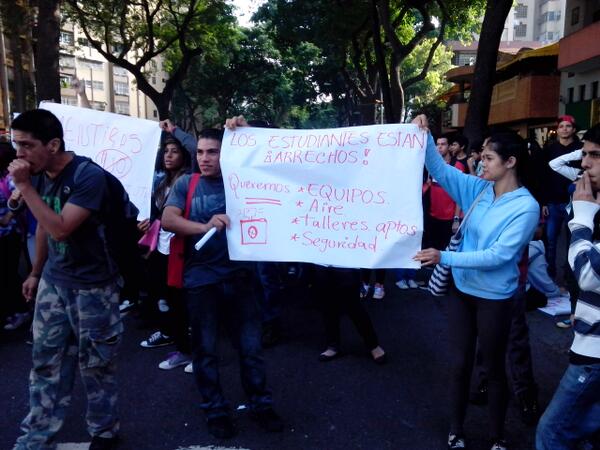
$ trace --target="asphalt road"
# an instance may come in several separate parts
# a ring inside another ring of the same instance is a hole
[[[138,345],[152,331],[139,329],[137,319],[127,316],[125,335],[119,358],[120,404],[122,428],[120,449],[169,450],[221,446],[229,448],[260,450],[303,449],[343,450],[352,449],[404,449],[419,450],[444,449],[448,428],[446,336],[448,332],[446,308],[447,298],[435,299],[420,290],[401,291],[389,283],[385,299],[365,301],[389,360],[388,364],[379,367],[370,361],[359,337],[347,319],[343,325],[343,349],[346,355],[328,363],[317,362],[323,339],[320,314],[312,302],[310,293],[298,288],[290,289],[284,319],[286,334],[283,344],[266,351],[269,384],[274,394],[277,410],[286,422],[285,432],[277,434],[264,434],[242,409],[233,413],[239,435],[225,442],[214,439],[207,433],[199,407],[199,396],[191,375],[183,373],[183,368],[165,372],[156,368],[170,348],[144,349]],[[0,449],[10,449],[19,432],[19,423],[28,411],[27,382],[30,365],[30,346],[25,343],[25,330],[0,336],[0,379],[2,390],[0,403]],[[571,339],[571,331],[555,328],[553,319],[537,311],[528,314],[535,371],[540,390],[540,403],[543,408],[549,401],[568,362],[567,352]],[[66,423],[60,433],[58,443],[89,443],[84,420],[85,402],[82,387],[78,380]],[[237,356],[225,336],[221,342],[221,376],[224,389],[234,408],[245,401],[239,380]],[[469,449],[490,449],[487,433],[487,412],[485,408],[470,405],[465,426]],[[513,450],[533,448],[534,428],[523,425],[511,402],[507,420],[507,438]],[[88,447],[61,445],[62,450]]]

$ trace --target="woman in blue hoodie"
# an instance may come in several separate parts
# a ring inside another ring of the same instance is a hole
[[[425,162],[429,172],[465,212],[478,200],[463,229],[463,238],[457,252],[451,252],[430,248],[418,252],[415,259],[425,265],[445,264],[451,267],[456,293],[448,302],[449,349],[451,373],[449,382],[450,390],[451,422],[448,449],[465,448],[463,426],[468,400],[469,386],[477,338],[489,378],[488,391],[491,434],[493,441],[492,450],[506,449],[503,433],[508,394],[505,370],[505,355],[510,327],[513,298],[518,288],[519,272],[518,265],[524,250],[532,237],[540,215],[539,205],[522,183],[529,157],[524,140],[511,131],[491,135],[486,142],[482,153],[483,171],[482,178],[464,174],[445,163],[437,151],[432,136],[428,136]],[[428,127],[426,116],[420,116],[413,122],[424,128]]]

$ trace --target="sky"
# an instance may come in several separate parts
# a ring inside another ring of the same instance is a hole
[[[245,26],[250,26],[250,20],[252,15],[261,4],[264,3],[264,0],[230,0],[230,3],[235,6],[234,13],[238,19],[240,25]]]

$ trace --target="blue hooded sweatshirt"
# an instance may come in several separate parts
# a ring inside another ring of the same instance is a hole
[[[425,164],[429,172],[463,210],[467,212],[480,192],[484,192],[465,224],[463,231],[463,238],[457,252],[441,251],[441,263],[451,267],[455,285],[463,293],[491,300],[508,300],[517,291],[519,275],[518,264],[526,247],[531,239],[539,220],[540,209],[538,204],[526,188],[522,187],[495,198],[494,183],[471,175],[467,175],[447,164],[439,154],[431,135],[428,135]]]

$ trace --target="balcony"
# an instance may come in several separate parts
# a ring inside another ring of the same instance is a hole
[[[587,26],[578,31],[567,36],[559,41],[559,48],[558,67],[560,71],[577,72],[584,72],[600,68],[600,45],[594,44],[600,42],[600,20]]]
[[[517,76],[494,85],[488,122],[490,125],[507,124],[517,122],[537,122],[555,118],[558,113],[560,77],[555,75],[536,75],[521,77]],[[444,127],[459,128],[464,127],[468,103],[453,103],[446,114],[444,122]]]
[[[521,77],[517,76],[497,84],[494,88],[489,118],[489,124],[500,124],[521,121],[542,120],[556,117],[558,113],[560,82],[560,77],[553,75],[536,75]]]

